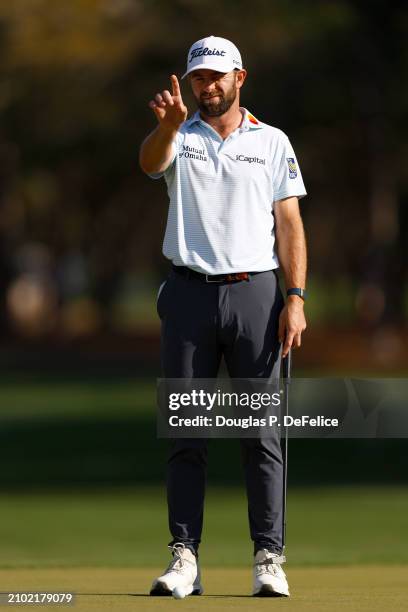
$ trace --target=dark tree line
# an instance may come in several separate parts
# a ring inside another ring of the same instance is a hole
[[[156,123],[147,103],[155,92],[166,87],[170,73],[182,74],[187,49],[194,40],[211,33],[231,38],[241,50],[249,75],[243,94],[243,103],[259,118],[286,131],[296,147],[309,196],[301,203],[309,242],[310,274],[328,288],[343,277],[358,294],[356,317],[364,316],[368,325],[404,319],[404,288],[407,282],[407,120],[408,7],[402,2],[304,2],[224,1],[213,6],[192,0],[188,1],[74,0],[15,0],[0,7],[0,47],[2,51],[0,97],[0,233],[1,247],[0,286],[4,314],[6,289],[21,269],[19,254],[26,244],[43,244],[49,251],[51,273],[58,279],[61,262],[71,254],[82,255],[88,280],[80,287],[108,310],[121,282],[126,274],[157,274],[167,266],[160,253],[167,203],[164,185],[149,181],[137,167],[138,144]],[[370,311],[373,298],[378,300],[378,310]]]

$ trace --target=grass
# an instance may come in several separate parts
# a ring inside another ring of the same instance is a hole
[[[17,379],[2,380],[0,388],[0,421],[19,420],[30,418],[40,419],[45,417],[60,418],[84,418],[92,416],[111,418],[122,416],[135,415],[139,416],[150,415],[154,418],[156,402],[156,386],[155,379],[136,379],[132,380],[119,378],[111,380],[55,380],[29,377]]]
[[[123,568],[109,569],[90,568],[31,570],[0,570],[0,579],[3,591],[74,592],[75,598],[74,609],[81,611],[157,611],[165,610],[212,611],[221,612],[233,610],[260,611],[273,609],[288,612],[345,612],[382,612],[387,609],[398,611],[406,610],[407,588],[406,584],[407,566],[369,566],[347,567],[340,566],[323,568],[286,568],[292,597],[275,599],[251,597],[251,568],[207,568],[203,570],[204,595],[200,597],[189,597],[179,602],[170,597],[151,597],[147,595],[153,578],[162,571],[163,567],[130,569]],[[49,610],[61,609],[56,606],[48,606]]]
[[[135,489],[114,489],[89,492],[84,491],[53,493],[4,493],[0,498],[2,520],[0,524],[0,568],[80,567],[156,567],[164,564],[169,556],[166,547],[169,539],[164,488],[154,486]],[[373,564],[408,564],[408,490],[395,487],[339,487],[335,488],[290,489],[288,499],[288,522],[287,555],[291,566],[323,566]],[[242,488],[210,487],[207,495],[201,557],[205,567],[246,567],[250,560],[252,547],[248,533],[246,501]]]

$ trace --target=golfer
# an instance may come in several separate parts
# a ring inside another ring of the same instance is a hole
[[[140,149],[140,166],[152,178],[164,177],[170,200],[163,252],[172,264],[168,278],[159,290],[157,309],[162,322],[161,353],[163,376],[167,378],[216,378],[222,356],[231,378],[278,378],[280,361],[292,347],[300,347],[302,333],[306,327],[304,308],[306,273],[306,247],[298,199],[306,194],[296,157],[288,138],[281,130],[265,124],[240,104],[240,94],[247,76],[237,47],[226,39],[210,36],[193,44],[188,53],[186,76],[198,108],[190,118],[182,98],[177,76],[171,75],[171,89],[158,93],[149,105],[159,124],[145,139]],[[151,595],[202,594],[198,553],[202,530],[207,458],[207,439],[177,439],[172,441],[167,474],[167,495],[172,558],[166,571],[152,583]],[[281,566],[285,559],[282,553],[282,489],[283,467],[279,436],[240,439],[247,494],[250,533],[254,546],[253,595],[289,596],[287,578]],[[287,296],[285,302],[278,284],[277,269],[280,265],[283,273]]]

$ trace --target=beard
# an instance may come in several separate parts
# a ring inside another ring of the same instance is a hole
[[[212,97],[205,97],[195,98],[199,109],[205,116],[214,117],[220,116],[226,113],[232,105],[236,99],[237,91],[235,84],[225,94],[221,93],[213,94]],[[216,102],[214,101],[216,96],[219,96]]]

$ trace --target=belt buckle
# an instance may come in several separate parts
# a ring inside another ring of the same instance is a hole
[[[205,276],[206,278],[206,283],[216,283],[223,282],[223,279],[211,280],[211,275],[206,274]],[[217,276],[219,276],[218,274]]]

